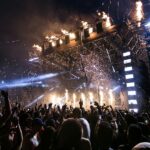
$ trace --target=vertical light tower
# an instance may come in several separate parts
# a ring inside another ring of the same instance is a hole
[[[139,109],[139,105],[137,97],[137,93],[135,79],[135,72],[133,64],[132,55],[132,51],[131,51],[127,48],[124,49],[128,49],[127,50],[123,52],[123,58],[124,68],[126,84],[128,99],[128,107],[130,112],[133,112],[138,113]],[[135,8],[132,18],[133,18],[133,22],[138,26],[136,27],[140,27],[141,25],[141,23],[144,18],[143,8],[143,4],[142,4],[141,0],[136,0],[135,3]]]
[[[137,100],[137,96],[135,84],[135,77],[133,64],[131,52],[129,49],[128,51],[124,51],[123,53],[123,57],[124,69],[125,75],[126,85],[128,97],[128,101],[129,111],[133,112],[131,111],[133,111],[137,113],[139,110],[138,102]]]

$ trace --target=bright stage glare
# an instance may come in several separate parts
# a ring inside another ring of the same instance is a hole
[[[75,33],[69,33],[69,36],[70,40],[75,40],[76,38],[76,37]]]
[[[127,79],[133,79],[134,77],[134,75],[133,74],[129,74],[124,77]]]
[[[128,95],[131,96],[132,96],[136,95],[136,91],[128,91]]]
[[[137,100],[128,100],[128,102],[131,106],[131,104],[137,105]]]
[[[133,69],[133,67],[131,66],[129,67],[125,67],[124,71],[125,69],[125,73],[126,72],[134,70]]]
[[[124,64],[128,64],[131,63],[131,59],[126,59],[125,61],[124,59]]]
[[[93,29],[94,30],[91,26],[89,29],[89,34],[93,33]]]
[[[125,57],[132,55],[131,54],[131,52],[129,50],[128,52],[124,52],[123,55]]]
[[[144,26],[149,28],[150,26],[150,22],[149,22],[145,24],[146,25]]]
[[[135,83],[133,82],[128,83],[126,84],[128,88],[129,87],[135,87]]]

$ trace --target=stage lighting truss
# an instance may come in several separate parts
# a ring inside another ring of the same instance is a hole
[[[111,32],[104,32],[99,38],[90,40],[90,41],[78,43],[72,46],[56,47],[48,47],[46,53],[42,53],[40,54],[32,51],[30,57],[34,58],[38,56],[40,58],[38,63],[33,63],[33,66],[38,68],[42,71],[51,71],[55,72],[64,71],[68,71],[74,74],[79,77],[84,78],[89,82],[96,82],[101,79],[109,79],[120,71],[124,68],[124,64],[130,64],[131,61],[135,62],[137,58],[142,56],[144,60],[146,56],[143,45],[144,38],[143,40],[142,29],[138,30],[125,24],[120,27],[115,27],[116,29]],[[125,71],[129,71],[133,68],[129,66],[125,68]],[[132,52],[132,60],[128,58],[131,54]],[[122,52],[127,48],[129,50],[124,53]]]

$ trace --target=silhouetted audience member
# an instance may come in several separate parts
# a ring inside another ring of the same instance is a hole
[[[60,150],[91,150],[91,148],[90,141],[87,139],[82,138],[82,127],[79,121],[74,119],[66,119],[68,120],[64,121],[59,131],[58,135],[57,144],[57,148],[55,149]]]

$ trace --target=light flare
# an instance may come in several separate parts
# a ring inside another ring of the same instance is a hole
[[[65,102],[67,105],[69,98],[69,93],[67,89],[65,91]]]
[[[102,90],[101,89],[99,93],[100,95],[100,105],[102,106],[104,103],[104,94]]]
[[[69,35],[69,32],[67,30],[63,29],[61,29],[61,32],[65,35]]]
[[[88,22],[84,21],[81,21],[81,22],[83,29],[85,29],[89,28],[89,26]]]
[[[137,1],[136,4],[136,15],[137,21],[141,21],[142,20],[144,16],[143,15],[143,5],[141,1]]]
[[[94,96],[92,92],[89,92],[89,95],[90,103],[93,103],[94,101]]]
[[[77,97],[75,93],[73,93],[73,108],[77,107],[76,106],[76,101]]]
[[[81,99],[83,102],[83,107],[86,108],[86,97],[84,93],[81,93]]]
[[[42,51],[42,47],[37,44],[34,44],[32,47],[36,49],[37,51],[41,52]]]
[[[111,27],[112,23],[111,25],[111,20],[109,16],[104,12],[102,12],[102,16],[103,22],[104,27],[107,28]]]

